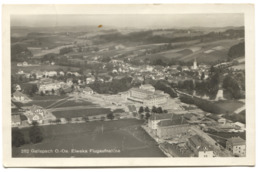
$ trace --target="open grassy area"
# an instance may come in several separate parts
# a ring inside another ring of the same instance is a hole
[[[44,135],[44,139],[41,143],[35,144],[26,144],[19,148],[13,148],[12,152],[14,157],[165,157],[165,156],[158,147],[155,142],[140,126],[144,122],[139,120],[133,119],[125,119],[125,120],[102,122],[101,121],[77,124],[54,125],[52,126],[42,126],[40,127]],[[75,149],[79,150],[81,149],[88,150],[92,149],[96,150],[113,149],[119,150],[119,153],[98,153],[100,154],[90,152],[86,153],[72,153],[70,149]],[[47,153],[43,154],[39,153],[31,153],[31,149],[53,150],[53,153]],[[54,153],[55,149],[62,150],[68,150],[68,153]],[[25,140],[28,140],[28,128],[21,130],[27,136]],[[29,149],[30,153],[22,154],[21,152],[22,149]]]
[[[17,66],[17,63],[12,63],[11,66],[11,74],[15,74],[20,70],[21,70],[25,73],[29,73],[34,70],[47,71],[53,71],[62,70],[66,72],[67,71],[77,71],[80,69],[76,67],[63,66],[57,65],[44,65],[42,64],[38,66],[29,66],[25,67]]]
[[[67,118],[80,117],[96,115],[105,114],[107,114],[112,111],[108,108],[93,108],[91,109],[83,109],[71,110],[57,111],[53,112],[53,116],[54,115],[58,118]]]
[[[223,101],[219,101],[214,103],[217,107],[221,109],[222,113],[232,113],[239,108],[244,105],[244,103],[236,100],[225,100]]]

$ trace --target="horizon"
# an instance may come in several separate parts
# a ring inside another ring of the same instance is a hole
[[[96,26],[101,25],[109,27],[120,28],[152,29],[160,29],[181,28],[185,28],[200,27],[210,28],[239,27],[244,27],[244,15],[236,13],[232,14],[225,14],[220,14],[155,14],[150,15],[146,14],[128,14],[116,15],[112,14],[106,15],[101,14],[95,15],[35,15],[15,15],[11,16],[11,27],[28,27],[32,28],[43,27],[69,27],[73,26],[77,27],[90,26]]]

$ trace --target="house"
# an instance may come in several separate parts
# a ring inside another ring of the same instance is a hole
[[[23,70],[20,70],[16,73],[19,74],[24,74]]]
[[[57,72],[55,71],[48,71],[50,72],[45,72],[45,76],[54,77],[52,76],[57,76]]]
[[[23,63],[17,63],[17,66],[23,66]]]
[[[189,67],[187,66],[182,66],[182,71],[190,71]]]
[[[82,91],[83,94],[93,94],[95,92],[89,87],[85,87]]]
[[[204,139],[197,135],[193,135],[195,136],[190,137],[187,142],[187,146],[193,151],[196,157],[202,157],[206,158],[210,157],[214,157],[214,154],[213,150],[209,144],[207,144],[207,143]]]
[[[245,124],[244,124],[240,122],[235,122],[234,125],[239,128],[241,129],[239,130],[245,130]]]
[[[67,85],[72,86],[73,84],[73,78],[67,78],[66,83]]]
[[[55,62],[51,62],[51,65],[55,65]]]
[[[65,74],[62,70],[61,72],[60,70],[59,75],[64,76]]]
[[[227,149],[232,152],[234,156],[240,156],[244,157],[246,154],[246,145],[245,140],[239,137],[231,137],[233,138],[229,138],[226,143],[226,149]]]
[[[220,124],[225,125],[226,123],[226,119],[221,117],[222,118],[220,118],[216,121]]]
[[[65,124],[69,122],[64,118],[60,118],[60,122],[61,124]]]
[[[21,119],[20,115],[12,115],[12,119],[11,117],[12,121],[11,119],[12,123],[12,127],[16,127],[20,125],[21,125]]]
[[[28,100],[28,97],[19,91],[18,90],[14,92],[13,95],[14,100],[19,101],[23,101]]]
[[[188,113],[186,114],[184,114],[184,118],[187,120],[193,122],[191,121],[196,121],[197,119],[197,118],[194,114]]]
[[[22,66],[28,66],[28,64],[25,60],[22,64]]]
[[[40,124],[47,123],[49,123],[51,121],[56,120],[56,118],[52,113],[45,109],[39,106],[35,105],[31,106],[27,108],[25,113],[24,114],[27,118],[29,124],[33,124],[31,123],[36,122]]]
[[[16,92],[17,91],[21,91],[21,88],[19,84],[16,84],[15,87]]]
[[[138,88],[145,90],[153,92],[155,92],[155,88],[151,85],[149,84],[145,84],[143,85],[142,85]]]
[[[124,45],[120,44],[118,45],[116,45],[115,48],[117,50],[124,49],[126,47]]]
[[[44,78],[42,77],[46,74],[44,72],[40,71],[32,70],[34,71],[29,72],[32,74],[30,75],[35,75],[36,79]]]
[[[94,82],[95,82],[95,77],[93,76],[86,78],[86,84],[90,84]]]

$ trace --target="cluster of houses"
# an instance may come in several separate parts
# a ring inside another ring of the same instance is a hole
[[[183,114],[167,113],[159,114],[153,113],[148,120],[148,124],[149,132],[154,135],[157,140],[162,143],[167,150],[167,152],[171,152],[175,157],[177,153],[179,157],[180,156],[184,156],[188,157],[192,156],[199,157],[213,157],[217,156],[215,150],[215,146],[216,142],[205,133],[201,130],[195,125],[192,123],[197,120],[199,117],[194,114]],[[245,156],[245,151],[246,147],[245,140],[239,137],[232,137],[226,140],[226,150],[230,151],[233,156]]]
[[[23,112],[22,112],[19,114],[13,114],[12,117],[12,127],[21,127],[19,126],[25,127],[30,125],[34,123],[32,122],[36,122],[39,124],[48,124],[56,120],[56,117],[50,112],[48,110],[36,105],[31,105],[33,106],[23,107]]]
[[[24,67],[29,66],[28,62],[24,61],[24,62],[17,63],[17,66],[22,67]]]

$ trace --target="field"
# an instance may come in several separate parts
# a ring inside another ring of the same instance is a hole
[[[21,147],[12,149],[12,153],[13,157],[165,157],[165,156],[158,147],[155,141],[139,126],[144,122],[139,120],[133,119],[126,119],[117,121],[101,122],[101,121],[77,124],[54,125],[50,126],[44,126],[40,127],[44,135],[44,139],[41,143],[35,144],[26,144]],[[89,151],[90,149],[97,150],[111,149],[118,150],[116,153],[94,153]],[[52,150],[52,152],[43,154],[39,153],[32,153],[31,150]],[[71,149],[83,150],[87,150],[89,152],[82,153],[72,153]],[[55,153],[54,151],[55,149],[62,150],[68,150],[68,153]],[[28,129],[22,129],[22,131],[26,137],[26,140],[28,140]],[[25,150],[29,148],[29,153],[21,153],[21,150]]]
[[[54,116],[55,115],[58,118],[67,118],[80,117],[96,115],[105,114],[107,114],[112,111],[108,108],[90,108],[88,109],[82,109],[68,110],[58,111],[52,112]]]
[[[80,69],[76,67],[71,67],[55,65],[44,65],[42,64],[38,66],[27,66],[25,67],[17,66],[17,63],[12,63],[11,66],[11,72],[12,74],[16,74],[19,70],[21,70],[25,73],[29,73],[33,71],[33,70],[48,71],[53,71],[62,70],[66,72],[67,71],[77,71]]]
[[[225,100],[223,101],[219,101],[214,103],[217,107],[221,109],[222,113],[227,113],[225,112],[232,113],[236,110],[244,105],[244,103],[239,101],[233,100]]]
[[[195,48],[194,46],[196,46],[193,44],[188,45],[188,44],[184,47],[171,50],[155,54],[149,56],[145,56],[142,58],[148,58],[146,57],[153,59],[157,57],[157,56],[166,61],[172,60],[186,62],[193,62],[196,57],[198,63],[212,64],[217,61],[220,60],[226,60],[228,56],[228,52],[230,47],[240,42],[238,41],[240,40],[220,40],[222,41],[217,41],[205,43],[198,43]]]

